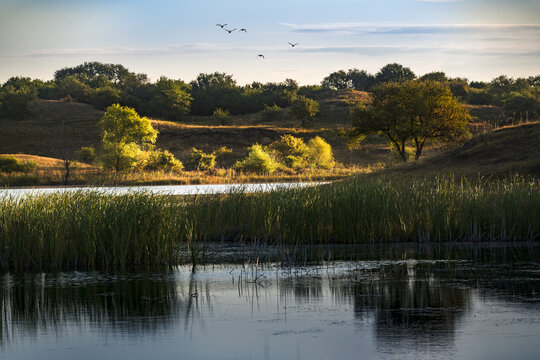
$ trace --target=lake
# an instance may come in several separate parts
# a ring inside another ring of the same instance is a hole
[[[382,259],[371,260],[362,258],[288,266],[278,263],[258,263],[254,260],[227,264],[219,263],[200,266],[193,272],[190,266],[180,266],[171,270],[142,273],[75,272],[16,275],[4,274],[0,282],[1,329],[0,359],[11,359],[315,359],[537,359],[540,351],[540,271],[537,246],[517,250],[513,246],[494,249],[452,251],[448,257],[433,251],[418,253],[401,251],[401,259],[389,259],[389,253],[378,252]]]
[[[301,183],[271,183],[249,184],[220,184],[198,185],[161,185],[139,186],[99,187],[100,186],[90,187],[52,187],[32,188],[0,189],[0,196],[11,196],[18,197],[32,194],[36,195],[58,193],[69,193],[81,191],[89,191],[98,192],[104,194],[114,194],[118,195],[136,192],[142,192],[150,194],[181,195],[212,194],[235,192],[264,192],[281,189],[289,189],[324,184],[327,182],[303,182]]]

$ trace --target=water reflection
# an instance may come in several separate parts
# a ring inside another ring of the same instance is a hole
[[[473,309],[483,302],[495,300],[518,307],[536,306],[540,275],[532,263],[510,267],[473,267],[470,262],[449,262],[390,261],[341,263],[331,266],[307,267],[288,272],[273,266],[254,270],[227,265],[203,269],[193,274],[188,267],[165,273],[143,275],[86,273],[41,274],[20,276],[5,275],[0,284],[1,350],[15,356],[18,350],[12,344],[31,344],[38,349],[52,338],[72,337],[73,328],[84,338],[100,339],[106,337],[122,344],[119,356],[134,355],[122,341],[126,338],[181,344],[184,350],[197,347],[208,338],[221,337],[224,345],[239,352],[238,358],[247,358],[261,350],[260,358],[289,350],[287,342],[316,341],[317,347],[329,341],[336,343],[337,334],[347,340],[352,358],[360,343],[366,352],[370,345],[374,353],[398,354],[405,349],[422,349],[426,352],[455,350],[461,328],[474,321]],[[249,340],[259,349],[243,357],[241,347]],[[199,357],[218,358],[222,352],[205,353],[206,348]],[[321,353],[314,352],[299,358],[324,358]],[[271,345],[278,339],[284,345],[280,349]],[[171,355],[165,345],[162,356]],[[366,343],[359,342],[359,335]]]

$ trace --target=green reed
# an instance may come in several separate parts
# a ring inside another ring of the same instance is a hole
[[[171,266],[180,262],[179,249],[187,245],[195,263],[197,253],[209,241],[239,242],[255,241],[259,244],[274,244],[288,246],[318,244],[377,244],[399,241],[428,242],[496,242],[535,241],[540,238],[540,183],[519,178],[489,181],[480,179],[471,182],[448,179],[392,181],[379,179],[357,179],[323,186],[250,194],[240,191],[222,195],[203,195],[191,197],[179,197],[143,194],[107,195],[86,192],[25,197],[0,200],[0,267],[5,270],[94,269],[122,269],[133,267]]]

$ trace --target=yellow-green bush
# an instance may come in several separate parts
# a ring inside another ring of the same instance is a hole
[[[271,174],[275,172],[280,166],[278,162],[272,157],[272,155],[265,151],[260,144],[253,144],[248,150],[248,155],[243,159],[238,161],[234,164],[234,168],[244,172],[248,172],[260,174]]]
[[[331,146],[323,139],[318,136],[309,141],[307,146],[309,150],[308,163],[310,167],[315,168],[321,168],[328,169],[334,167],[335,163]]]

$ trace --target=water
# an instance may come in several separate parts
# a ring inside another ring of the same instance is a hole
[[[32,194],[35,195],[57,193],[69,193],[81,191],[91,191],[106,194],[114,194],[118,195],[136,192],[143,192],[151,194],[178,195],[215,194],[243,191],[241,192],[266,192],[279,189],[287,189],[325,184],[325,182],[305,182],[301,183],[273,183],[251,184],[222,184],[200,185],[169,185],[118,187],[60,187],[38,188],[4,189],[0,189],[0,197],[5,196],[9,196],[18,197]]]
[[[192,272],[189,266],[158,273],[122,274],[91,272],[72,272],[53,274],[4,275],[0,283],[1,328],[0,359],[11,359],[317,359],[538,359],[540,352],[540,266],[532,258],[495,265],[491,262],[474,262],[470,260],[406,260],[340,261],[320,265],[282,268],[276,264],[258,265],[209,265]]]

